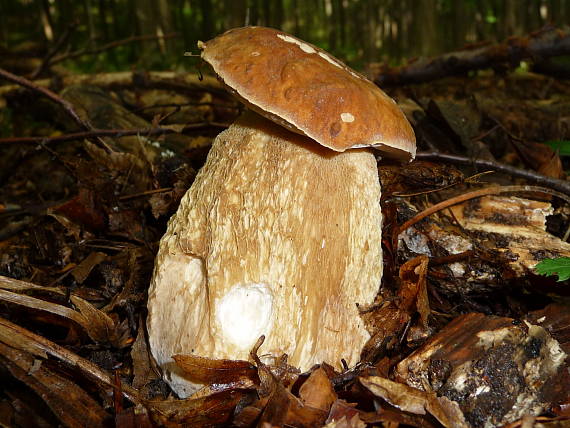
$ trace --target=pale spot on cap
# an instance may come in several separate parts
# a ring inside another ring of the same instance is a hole
[[[332,58],[330,56],[323,52],[318,52],[319,56],[337,67],[342,68],[342,66]]]
[[[286,42],[291,43],[297,44],[301,49],[302,50],[307,53],[312,54],[318,52],[313,47],[293,37],[287,35],[279,34],[276,36],[278,37]]]
[[[352,122],[356,119],[355,118],[351,113],[345,112],[343,113],[341,113],[340,117],[343,122],[348,123]]]

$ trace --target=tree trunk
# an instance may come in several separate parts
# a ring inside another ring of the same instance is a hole
[[[212,3],[208,0],[200,0],[200,8],[202,15],[202,39],[207,40],[213,38],[215,35],[214,25],[212,11]]]
[[[417,12],[414,18],[414,25],[415,29],[414,33],[416,34],[415,40],[419,41],[418,48],[419,52],[415,52],[422,56],[428,56],[437,52],[437,40],[438,42],[436,21],[437,5],[436,0],[424,0],[418,3]]]
[[[245,25],[247,4],[246,0],[224,0],[224,9],[225,19],[224,21],[225,29],[227,29],[244,26]]]

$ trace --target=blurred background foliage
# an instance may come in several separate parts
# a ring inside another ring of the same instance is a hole
[[[549,23],[559,26],[570,22],[570,0],[272,0],[0,0],[0,58],[44,57],[59,43],[59,53],[80,53],[60,63],[67,70],[89,72],[135,69],[191,69],[198,61],[190,61],[182,55],[186,51],[197,53],[196,41],[209,39],[229,28],[246,25],[261,25],[279,28],[324,48],[360,70],[369,64],[383,62],[395,65],[405,58],[433,55],[483,41],[495,41],[537,30]],[[143,41],[136,39],[111,49],[107,47],[96,55],[81,55],[110,43],[139,36],[167,37]]]

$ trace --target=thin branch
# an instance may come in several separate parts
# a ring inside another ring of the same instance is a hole
[[[179,37],[179,33],[170,33],[163,35],[146,35],[134,36],[124,39],[111,42],[96,48],[87,48],[77,51],[59,55],[50,61],[50,65],[56,64],[65,60],[87,55],[93,55],[135,42],[145,41],[174,38]]]
[[[416,159],[420,160],[441,161],[458,165],[471,166],[479,168],[477,169],[485,168],[517,177],[523,178],[535,184],[545,186],[568,195],[570,195],[570,182],[546,176],[536,172],[519,168],[489,160],[481,159],[475,159],[467,157],[437,152],[417,152]]]
[[[87,122],[80,118],[71,103],[57,95],[57,94],[47,88],[42,87],[23,77],[15,75],[1,68],[0,69],[0,77],[36,92],[48,98],[48,99],[62,107],[69,117],[84,131],[90,131],[94,128]],[[102,140],[96,137],[92,140],[97,146],[108,152],[114,151]]]
[[[57,54],[66,43],[73,32],[76,28],[78,24],[77,22],[74,22],[67,26],[67,27],[63,33],[56,42],[53,47],[49,50],[47,54],[42,61],[42,62],[31,75],[29,79],[33,80],[37,79],[48,67],[51,63],[52,58]]]
[[[204,76],[203,80],[199,81],[197,75],[191,72],[153,71],[144,72],[136,71],[123,71],[119,72],[61,76],[58,80],[58,85],[65,87],[73,85],[82,85],[86,84],[108,89],[132,88],[133,85],[140,88],[172,90],[195,95],[196,91],[205,92],[212,92],[220,95],[225,99],[230,100],[229,94],[214,76]],[[21,85],[16,85],[7,84],[0,86],[0,97],[6,97],[21,90]],[[53,83],[53,79],[41,79],[33,82],[40,87],[50,87]],[[235,105],[235,101],[231,100],[231,106]]]
[[[172,191],[175,188],[171,187],[166,187],[168,188],[163,188],[155,189],[137,193],[137,194],[126,195],[119,197],[119,201],[124,201],[155,194],[158,193],[163,193]]]
[[[91,130],[91,126],[87,122],[83,121],[75,111],[72,105],[67,101],[58,96],[58,95],[47,88],[41,87],[37,85],[33,82],[23,77],[15,75],[1,68],[0,69],[0,78],[7,80],[41,94],[62,107],[68,115],[81,129],[86,131]]]
[[[190,124],[185,126],[180,130],[169,128],[154,128],[132,129],[94,129],[89,131],[66,134],[53,137],[10,137],[0,139],[0,145],[5,144],[43,144],[63,142],[94,138],[95,137],[113,137],[118,138],[126,136],[140,135],[145,137],[161,135],[173,134],[177,133],[182,134],[200,129],[217,128],[222,130],[228,128],[228,124],[213,122],[198,123]]]

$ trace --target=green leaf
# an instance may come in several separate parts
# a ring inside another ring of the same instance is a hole
[[[549,146],[556,152],[558,152],[559,156],[570,156],[570,141],[564,140],[556,140],[552,141],[547,141],[542,143],[545,144]]]
[[[558,281],[562,281],[566,280],[570,278],[570,257],[559,257],[561,258],[548,259],[544,259],[535,266],[535,270],[537,274],[547,276],[558,275]]]

